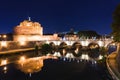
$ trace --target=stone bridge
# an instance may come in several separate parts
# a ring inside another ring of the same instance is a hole
[[[104,40],[100,39],[94,39],[96,40],[92,39],[88,39],[84,40],[73,40],[75,41],[71,40],[57,40],[53,41],[55,40],[51,41],[44,41],[44,43],[51,44],[51,43],[55,45],[59,45],[58,46],[62,44],[63,43],[64,43],[69,46],[71,46],[77,43],[78,44],[80,44],[82,46],[88,46],[93,43],[94,44],[96,44],[101,47],[106,47],[111,43],[112,43],[113,40],[111,39],[102,39]]]

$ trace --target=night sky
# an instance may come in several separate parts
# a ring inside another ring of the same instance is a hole
[[[13,32],[13,28],[18,25],[21,22],[24,20],[28,19],[28,16],[30,16],[32,21],[35,21],[41,23],[42,27],[43,25],[44,33],[46,33],[62,32],[69,31],[71,28],[75,30],[73,31],[86,30],[94,30],[100,34],[107,34],[111,33],[112,14],[116,7],[120,2],[120,0],[0,0],[0,33],[6,33]]]

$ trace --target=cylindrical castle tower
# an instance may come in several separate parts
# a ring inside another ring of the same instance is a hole
[[[14,34],[17,35],[35,35],[33,34],[38,35],[43,35],[43,27],[41,26],[42,25],[37,22],[33,22],[28,20],[24,20],[24,21],[19,24],[21,25],[16,26],[14,29]]]

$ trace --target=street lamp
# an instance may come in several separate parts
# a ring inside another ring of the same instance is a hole
[[[3,39],[6,40],[7,36],[8,35],[3,35]]]

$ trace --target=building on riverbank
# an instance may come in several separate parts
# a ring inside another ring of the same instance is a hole
[[[16,41],[34,41],[49,40],[59,40],[59,38],[57,34],[49,35],[43,35],[43,28],[40,23],[31,21],[32,20],[23,20],[25,21],[21,22],[20,23],[18,26],[14,27],[13,40]]]

